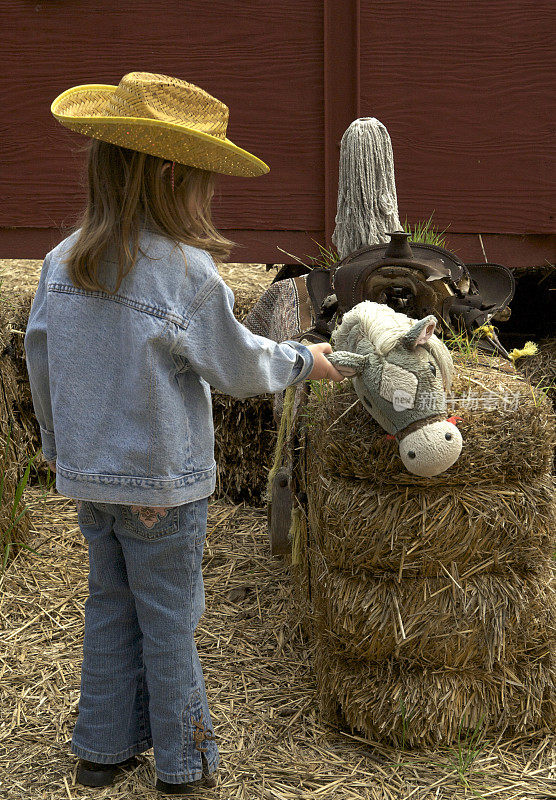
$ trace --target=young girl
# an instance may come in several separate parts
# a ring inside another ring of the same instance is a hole
[[[209,215],[215,173],[248,176],[265,174],[267,165],[226,139],[228,107],[195,85],[162,75],[130,72],[116,86],[88,85],[71,88],[53,101],[52,112],[64,126],[90,136],[87,206],[79,228],[46,256],[24,340],[35,413],[40,424],[44,457],[55,466],[57,492],[76,499],[79,524],[89,548],[89,596],[85,605],[85,625],[79,713],[70,748],[79,758],[77,778],[83,785],[109,785],[120,766],[135,764],[134,756],[153,746],[159,791],[186,795],[193,784],[210,782],[219,758],[193,633],[205,607],[201,568],[208,500],[215,487],[214,439],[209,385],[239,398],[277,391],[307,378],[343,379],[325,357],[330,345],[304,346],[296,342],[277,343],[251,333],[232,316],[233,294],[219,275],[214,262],[228,255],[232,244],[216,231]]]

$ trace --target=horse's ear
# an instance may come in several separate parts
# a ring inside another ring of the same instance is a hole
[[[337,351],[331,353],[326,356],[336,369],[345,377],[352,377],[362,372],[368,360],[367,356],[347,351]]]
[[[430,338],[434,332],[436,327],[436,319],[433,314],[428,316],[416,322],[400,339],[401,343],[409,350],[413,350],[419,345],[425,344]]]

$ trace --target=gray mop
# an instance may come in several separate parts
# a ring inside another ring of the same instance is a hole
[[[347,128],[341,140],[336,224],[332,240],[341,258],[364,246],[389,242],[388,233],[402,229],[399,219],[395,181],[392,144],[386,127],[375,117],[358,118]]]

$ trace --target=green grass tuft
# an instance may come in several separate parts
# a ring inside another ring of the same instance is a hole
[[[319,258],[314,260],[314,265],[325,269],[329,269],[341,260],[339,255],[334,247],[327,248],[316,240],[312,239],[319,249]]]
[[[446,237],[442,235],[446,233],[447,228],[441,231],[432,225],[433,210],[428,220],[424,221],[417,221],[412,227],[406,218],[403,227],[404,231],[410,234],[410,238],[411,242],[416,243],[431,244],[440,247],[445,248],[446,244]]]
[[[483,714],[475,727],[471,730],[462,739],[462,728],[463,718],[458,727],[458,734],[456,750],[452,752],[454,753],[453,762],[462,785],[467,789],[471,790],[474,795],[478,797],[483,797],[479,793],[470,786],[468,778],[472,764],[485,747],[483,724],[484,718]]]

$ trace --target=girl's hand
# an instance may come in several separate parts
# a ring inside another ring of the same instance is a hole
[[[312,352],[314,360],[313,370],[308,377],[309,380],[316,380],[325,379],[340,382],[345,378],[328,360],[324,354],[333,352],[330,343],[318,343],[320,344],[308,345],[309,350]]]

